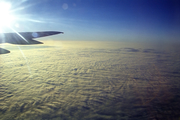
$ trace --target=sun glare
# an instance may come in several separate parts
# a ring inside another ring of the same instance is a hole
[[[10,14],[11,4],[7,2],[0,2],[0,29],[2,29],[2,27],[6,26],[10,26],[14,19],[13,15]]]

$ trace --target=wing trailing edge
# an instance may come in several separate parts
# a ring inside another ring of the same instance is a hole
[[[19,44],[23,45],[34,44],[43,44],[43,43],[32,39],[42,37],[44,37],[58,34],[61,34],[59,33],[63,34],[63,32],[51,31],[47,31],[43,32],[26,32],[10,33],[2,33],[0,40],[0,43],[4,43]]]

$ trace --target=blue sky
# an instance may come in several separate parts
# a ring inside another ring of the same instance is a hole
[[[66,40],[104,40],[108,41],[117,40],[121,41],[125,40],[130,41],[134,41],[138,40],[145,41],[180,41],[180,2],[177,0],[18,0],[14,1],[12,0],[8,0],[12,5],[11,9],[13,14],[18,18],[12,26],[15,30],[19,31],[58,31],[62,31],[66,34],[53,37],[53,39]],[[5,30],[8,31],[8,29]]]

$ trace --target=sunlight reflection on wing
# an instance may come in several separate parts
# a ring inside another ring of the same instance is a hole
[[[12,28],[11,29],[18,35],[25,41],[28,43],[29,43],[24,37],[15,30]]]

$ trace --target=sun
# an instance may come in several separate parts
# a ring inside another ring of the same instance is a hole
[[[6,26],[10,26],[11,24],[14,20],[14,16],[12,15],[10,9],[11,11],[11,4],[7,2],[0,2],[0,29],[1,29]]]

